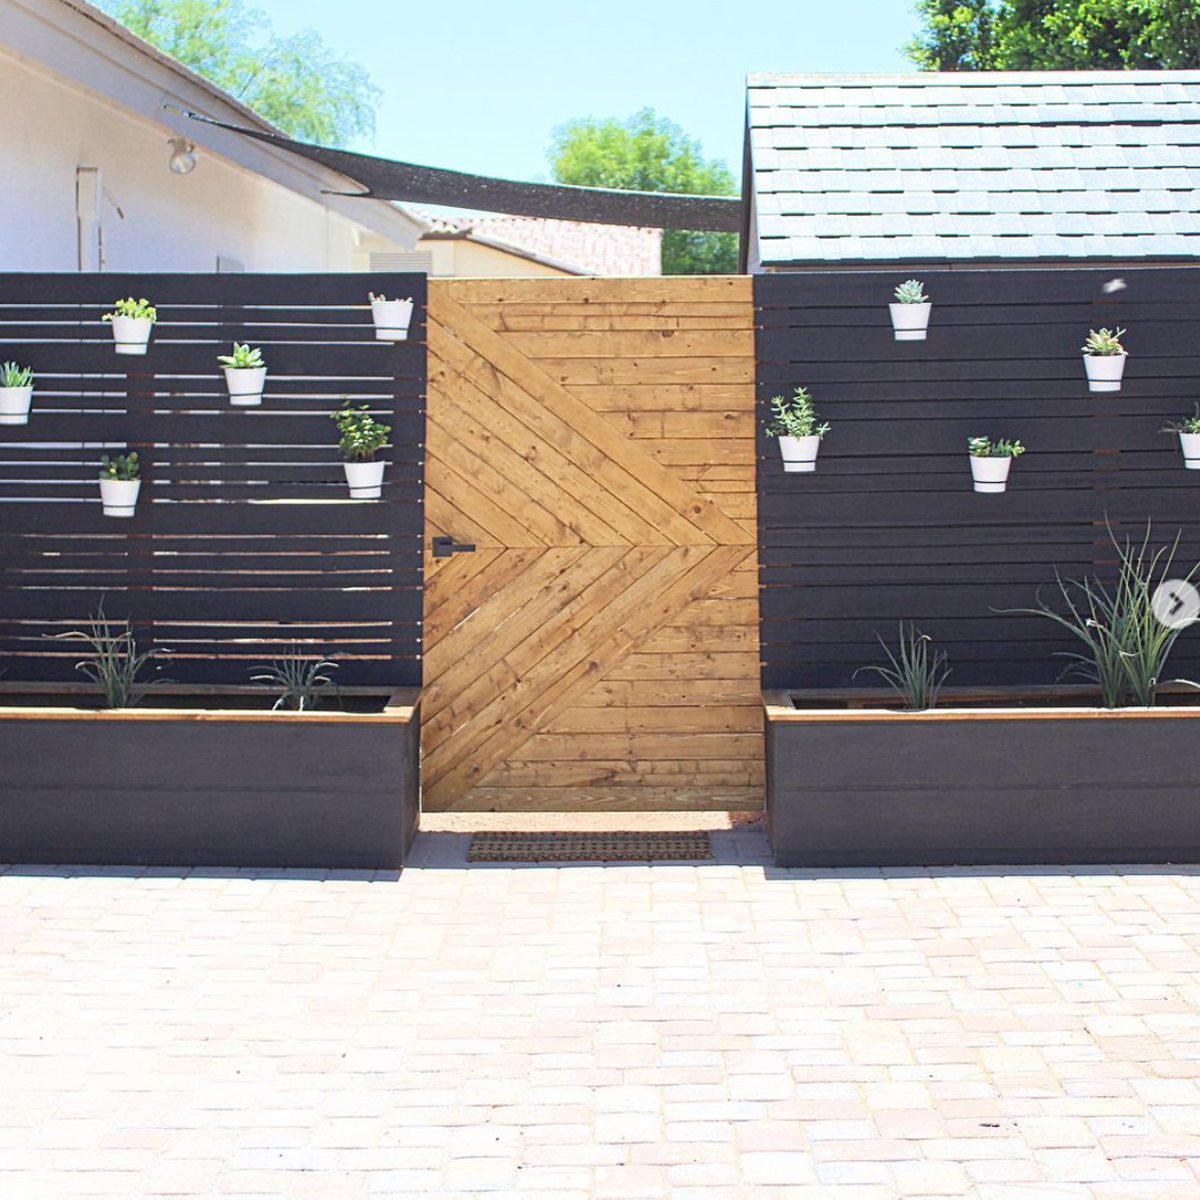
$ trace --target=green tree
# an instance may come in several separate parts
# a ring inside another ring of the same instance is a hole
[[[684,134],[680,127],[647,108],[626,119],[581,119],[568,122],[554,131],[549,161],[554,179],[563,184],[626,190],[724,196],[737,194],[733,176],[722,162],[705,159],[700,144]],[[738,254],[736,233],[702,233],[668,229],[663,234],[662,267],[664,274],[736,273]]]
[[[918,11],[923,28],[905,50],[918,67],[930,70],[1143,69],[1200,67],[1200,0],[919,0]]]
[[[216,84],[293,137],[327,145],[342,146],[358,135],[372,133],[379,90],[361,66],[337,56],[315,31],[307,30],[286,38],[275,34],[265,16],[240,0],[98,0],[103,9],[138,36]]]

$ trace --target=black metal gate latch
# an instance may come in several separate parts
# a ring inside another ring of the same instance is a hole
[[[474,552],[476,548],[474,544],[457,544],[450,536],[437,536],[432,539],[432,556],[436,558],[449,557],[456,553]]]

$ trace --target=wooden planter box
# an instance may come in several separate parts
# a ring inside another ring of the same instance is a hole
[[[34,705],[0,707],[0,756],[5,784],[0,792],[0,862],[180,866],[398,869],[402,867],[417,826],[419,806],[419,718],[415,692],[384,694],[382,711],[289,713],[218,707],[148,707],[114,711]],[[219,705],[219,695],[204,700]]]
[[[1085,708],[940,708],[928,713],[798,708],[789,693],[765,693],[767,814],[774,859],[778,866],[832,867],[1078,863],[1200,863],[1200,708],[1182,707],[1110,711]]]

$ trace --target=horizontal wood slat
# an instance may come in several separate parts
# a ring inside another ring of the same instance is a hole
[[[757,703],[758,619],[753,564],[754,481],[753,338],[748,280],[440,281],[430,295],[430,423],[425,532],[477,543],[476,553],[427,562],[425,688],[422,705],[425,803],[429,809],[760,808],[762,720]],[[674,665],[665,683],[658,680],[664,660]]]
[[[340,685],[418,686],[421,672],[423,471],[425,432],[425,280],[418,275],[0,275],[0,354],[35,371],[34,407],[28,425],[0,427],[0,647],[10,680],[74,682],[83,644],[52,636],[85,625],[102,600],[110,618],[132,620],[142,647],[155,649],[157,672],[181,683],[244,684],[252,667],[282,653],[293,642],[338,661]],[[364,405],[393,428],[382,503],[349,500],[331,414],[344,396]],[[124,522],[102,516],[97,483],[99,456],[137,449],[143,467],[136,517]],[[260,346],[270,369],[261,408],[231,407],[217,357],[236,340]],[[145,356],[118,357],[101,315],[127,295],[146,296],[160,315]],[[367,293],[412,295],[416,303],[409,341],[395,344],[375,340]]]
[[[1180,535],[1180,574],[1200,558],[1200,472],[1184,471],[1177,439],[1160,432],[1165,421],[1191,413],[1200,375],[1193,328],[1200,313],[1192,270],[1121,268],[1069,270],[927,271],[921,275],[933,304],[927,341],[895,342],[887,306],[897,282],[885,271],[762,276],[755,280],[758,369],[758,502],[764,687],[817,688],[878,684],[876,677],[852,678],[858,666],[884,661],[877,636],[895,642],[899,621],[915,621],[949,656],[955,685],[1052,684],[1062,671],[1061,653],[1077,648],[1049,622],[997,610],[1034,606],[1038,592],[1052,599],[1056,569],[1066,577],[1111,576],[1114,555],[1105,522],[1121,537],[1141,538],[1151,521],[1157,545]],[[777,444],[763,436],[770,397],[800,384],[811,388],[819,415],[831,424],[814,474],[784,474]],[[1124,327],[1130,355],[1121,392],[1089,393],[1080,351],[1089,328]],[[974,493],[964,443],[976,434],[1022,439],[1029,452],[1014,464],[1004,495]],[[1182,636],[1170,672],[1189,677],[1200,669],[1200,638]],[[1105,290],[1119,276],[1125,287]]]

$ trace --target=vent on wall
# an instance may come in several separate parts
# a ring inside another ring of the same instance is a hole
[[[415,272],[430,274],[432,267],[432,255],[427,252],[371,252],[369,261],[371,272]]]

